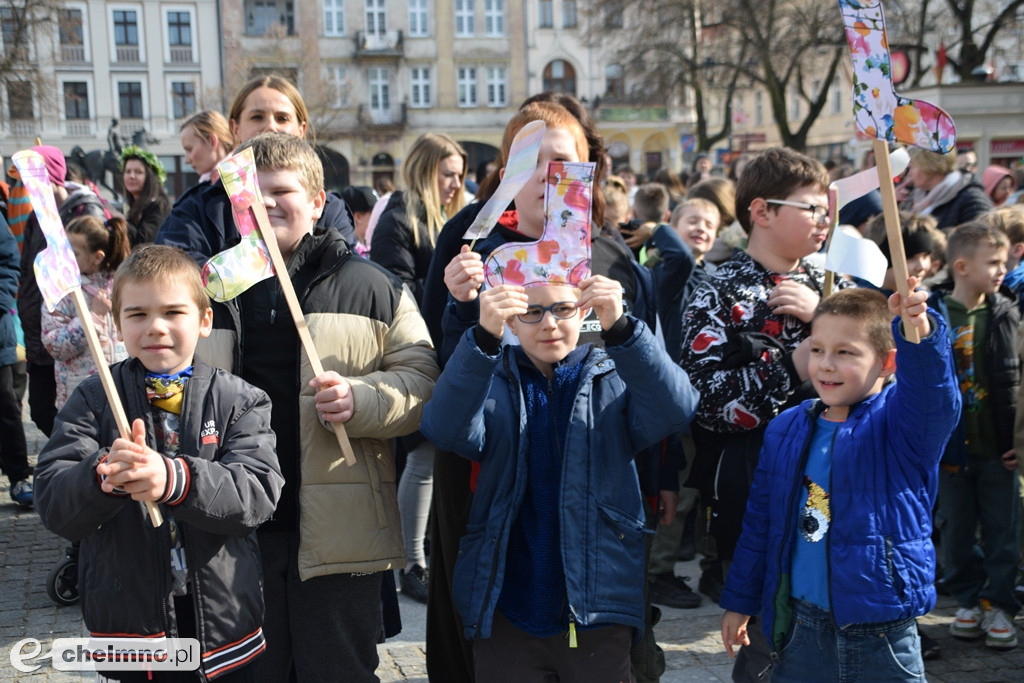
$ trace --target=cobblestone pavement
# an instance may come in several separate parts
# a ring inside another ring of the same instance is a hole
[[[34,512],[18,508],[9,499],[7,478],[0,477],[0,656],[0,682],[65,683],[92,680],[91,676],[56,671],[43,660],[41,668],[30,674],[19,673],[11,664],[10,653],[15,644],[25,638],[37,638],[42,644],[42,653],[47,653],[54,638],[86,636],[77,607],[56,607],[48,598],[45,588],[47,574],[64,556],[65,543],[44,529]],[[705,600],[699,608],[684,610],[663,608],[663,617],[655,632],[666,653],[668,669],[662,679],[666,683],[730,680],[731,662],[724,653],[719,637],[720,609]],[[926,663],[928,680],[939,683],[1024,681],[1024,648],[1001,653],[985,648],[981,642],[964,642],[951,638],[947,632],[956,607],[950,598],[940,597],[938,608],[921,620],[923,631],[940,642],[942,657]],[[424,631],[425,607],[402,596],[403,633],[379,647],[380,663],[378,674],[385,683],[400,681],[426,682]],[[36,454],[46,439],[26,420],[30,453]],[[676,566],[676,574],[694,577],[694,585],[699,572],[696,560]],[[1024,625],[1024,617],[1016,620],[1018,630]],[[28,654],[32,646],[25,646],[21,652]]]

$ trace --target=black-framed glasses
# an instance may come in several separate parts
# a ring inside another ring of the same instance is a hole
[[[828,223],[829,219],[829,212],[828,207],[806,203],[775,199],[766,199],[765,203],[774,205],[789,206],[810,211],[813,221],[819,225],[824,225]]]
[[[541,322],[548,311],[554,316],[553,317],[559,320],[567,320],[573,318],[576,314],[578,309],[575,302],[569,301],[561,301],[548,306],[532,305],[528,306],[526,313],[516,316],[520,321],[527,324],[536,324]]]

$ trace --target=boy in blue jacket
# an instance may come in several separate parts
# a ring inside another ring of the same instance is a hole
[[[888,312],[883,294],[865,289],[845,289],[817,305],[809,341],[809,374],[819,396],[783,413],[769,424],[752,486],[741,535],[720,603],[723,608],[722,639],[731,657],[733,646],[748,642],[747,621],[757,613],[772,649],[772,681],[816,680],[924,681],[924,669],[915,620],[936,605],[931,515],[938,486],[938,463],[959,415],[960,399],[945,322],[926,308],[927,292],[915,292],[916,278],[908,278],[911,294],[901,303],[899,293],[890,296]],[[904,340],[898,318],[890,323],[890,313],[917,329],[922,341],[916,345]],[[897,381],[886,386],[887,379],[895,374]]]
[[[425,408],[421,431],[442,450],[454,451],[480,465],[467,533],[462,540],[454,575],[454,598],[474,648],[476,678],[481,681],[528,680],[550,673],[562,680],[631,681],[629,652],[635,633],[644,629],[644,512],[633,456],[640,450],[687,427],[698,398],[684,371],[672,362],[644,323],[623,314],[621,284],[599,275],[581,281],[580,292],[562,284],[524,288],[505,284],[480,292],[480,323],[464,334]],[[598,316],[606,349],[577,346],[583,315],[592,307]],[[500,347],[506,322],[521,344]]]

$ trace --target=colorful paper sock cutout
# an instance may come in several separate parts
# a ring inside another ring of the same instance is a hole
[[[12,160],[17,168],[24,186],[28,192],[31,205],[36,214],[40,228],[45,236],[47,247],[36,256],[33,265],[38,287],[48,310],[52,311],[63,298],[81,285],[81,274],[71,246],[64,229],[54,197],[44,159],[41,154],[33,150],[24,150],[13,155]]]
[[[940,108],[922,100],[915,100],[897,95],[891,76],[891,63],[882,6],[878,0],[839,0],[853,65],[853,108],[856,125],[859,131],[872,138],[918,146],[939,153],[947,153],[955,147],[955,127],[952,117]]]
[[[222,161],[218,166],[220,177],[229,198],[241,238],[240,243],[211,257],[202,267],[202,277],[206,291],[214,300],[223,302],[232,299],[257,283],[274,275],[273,266],[266,246],[257,229],[252,207],[262,205],[263,200],[256,179],[256,169],[252,149],[249,148]]]
[[[584,162],[549,162],[545,195],[545,222],[543,234],[538,241],[527,243],[508,243],[494,250],[485,261],[485,281],[492,287],[503,283],[524,286],[548,284],[565,284],[576,286],[591,273],[591,211],[595,164]]]

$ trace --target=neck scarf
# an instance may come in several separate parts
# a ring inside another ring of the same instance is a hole
[[[186,382],[192,374],[194,367],[190,366],[179,372],[171,375],[163,374],[147,373],[145,381],[148,400],[157,407],[176,415],[181,415],[184,388]]]

